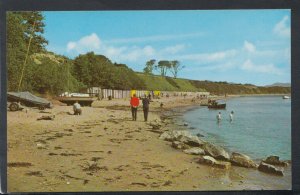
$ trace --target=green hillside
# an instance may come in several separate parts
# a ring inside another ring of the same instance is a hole
[[[171,91],[206,91],[202,89],[196,87],[189,81],[191,80],[177,78],[177,79],[172,78],[170,77],[166,77],[154,75],[150,75],[141,73],[136,73],[138,77],[142,79],[144,81],[146,90],[152,90]]]
[[[174,79],[174,78],[155,75],[151,75],[138,72],[136,75],[143,81],[145,85],[143,89],[150,90],[174,91],[187,91],[191,92],[196,91],[207,91],[211,93],[216,95],[233,94],[286,94],[291,93],[291,87],[281,87],[277,86],[269,87],[261,87],[249,84],[241,84],[222,82],[203,81],[195,80],[191,80],[179,78]]]

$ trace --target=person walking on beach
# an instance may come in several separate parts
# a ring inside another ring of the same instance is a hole
[[[136,96],[136,94],[133,94],[133,96],[130,101],[131,108],[132,114],[132,118],[135,122],[137,119],[137,109],[139,105],[139,100]]]
[[[82,113],[81,106],[78,102],[77,100],[73,105],[74,116],[75,115],[81,115]]]
[[[149,107],[150,101],[147,97],[146,94],[142,100],[143,107],[144,117],[144,121],[147,121],[148,117]]]
[[[221,120],[221,112],[219,112],[217,116],[217,121],[220,122]]]
[[[232,122],[233,121],[234,113],[232,110],[229,116],[230,118],[230,122]]]

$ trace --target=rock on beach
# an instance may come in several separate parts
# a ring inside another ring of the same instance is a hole
[[[190,135],[182,135],[178,137],[177,140],[182,142],[190,146],[197,147],[202,147],[205,143],[204,141],[200,139],[196,136]]]
[[[205,143],[203,148],[206,154],[220,160],[225,160],[229,161],[230,160],[230,156],[229,156],[228,152],[227,152],[221,147],[207,142]]]
[[[178,140],[179,136],[187,136],[191,134],[187,131],[168,131],[163,133],[162,133],[159,138],[163,140],[170,141],[174,141]]]
[[[258,166],[250,157],[244,154],[239,153],[235,152],[233,152],[231,156],[230,160],[233,165],[241,166],[242,167],[253,168],[257,168]]]
[[[198,159],[200,160],[198,161],[200,164],[204,164],[211,165],[211,166],[223,169],[228,169],[231,167],[231,163],[229,162],[227,162],[219,161],[214,158],[210,156],[202,156]]]
[[[172,143],[172,147],[176,149],[188,149],[191,148],[187,145],[181,142],[177,141],[173,141]]]
[[[268,164],[280,166],[284,166],[284,167],[288,166],[288,163],[284,161],[280,161],[279,158],[279,156],[271,156],[267,157],[264,161],[263,159],[263,162]]]
[[[202,148],[196,147],[192,147],[194,148],[187,149],[183,151],[183,152],[187,154],[198,155],[204,155],[205,153],[205,152]]]
[[[258,170],[263,172],[277,175],[282,176],[284,176],[283,171],[282,169],[279,169],[272,165],[262,162],[261,162],[258,168]]]

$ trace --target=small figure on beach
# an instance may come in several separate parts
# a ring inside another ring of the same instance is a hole
[[[232,122],[234,117],[234,112],[232,110],[229,116],[230,118],[230,122]]]
[[[142,100],[143,107],[144,117],[144,121],[147,121],[148,117],[149,107],[150,101],[147,97],[146,94]]]
[[[163,108],[163,104],[164,105],[161,101],[160,106],[160,108]]]
[[[82,113],[81,106],[78,102],[77,100],[73,105],[74,116],[75,115],[81,115]]]
[[[221,120],[221,112],[219,112],[217,116],[217,121],[220,122]]]
[[[137,109],[139,105],[139,100],[136,96],[136,94],[133,94],[133,96],[130,101],[131,108],[132,114],[132,118],[135,122],[137,119]]]

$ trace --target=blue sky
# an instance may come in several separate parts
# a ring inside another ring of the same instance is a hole
[[[146,62],[151,59],[162,60],[178,60],[186,67],[179,72],[179,77],[198,80],[225,81],[239,83],[250,83],[258,85],[265,85],[277,82],[290,82],[291,61],[290,52],[290,10],[194,10],[192,11],[84,11],[44,12],[46,26],[44,36],[49,41],[48,50],[73,58],[90,51],[107,56],[114,62],[126,64],[135,71],[142,71]]]

